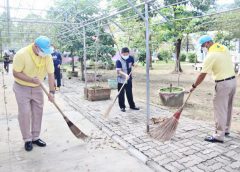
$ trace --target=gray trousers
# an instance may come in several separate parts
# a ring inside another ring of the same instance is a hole
[[[23,139],[25,142],[39,139],[39,137],[41,129],[42,118],[43,110],[44,99],[42,90],[40,86],[36,87],[30,87],[21,85],[15,82],[13,86],[13,90],[15,94],[17,103],[18,105],[18,118],[19,124]]]
[[[213,135],[213,137],[219,140],[224,140],[225,132],[229,132],[230,131],[232,115],[233,100],[236,90],[236,80],[234,77],[234,79],[222,81],[223,82],[217,82],[215,86],[215,93],[213,102],[214,108],[214,116],[216,128],[215,127],[215,132]]]

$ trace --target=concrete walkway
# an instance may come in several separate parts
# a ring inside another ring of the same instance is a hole
[[[23,143],[17,120],[17,107],[14,95],[12,91],[12,87],[13,79],[11,74],[8,75],[4,74],[6,89],[6,95],[8,115],[6,116],[4,99],[3,94],[3,78],[0,72],[0,96],[0,172],[67,172],[77,171],[86,172],[133,172],[149,172],[153,170],[134,157],[130,155],[127,151],[117,144],[102,131],[97,128],[87,119],[80,113],[74,109],[63,99],[61,94],[56,94],[56,101],[71,120],[88,135],[91,136],[91,140],[84,142],[82,140],[76,139],[69,129],[61,116],[50,102],[49,103],[45,96],[45,104],[41,138],[47,143],[47,147],[43,148],[35,146],[31,152],[26,152],[23,147]]]

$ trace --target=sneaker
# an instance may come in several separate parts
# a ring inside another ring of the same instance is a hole
[[[55,90],[58,91],[60,90],[60,87],[56,87]]]

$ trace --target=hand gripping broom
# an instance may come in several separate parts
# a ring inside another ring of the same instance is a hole
[[[174,135],[176,131],[178,124],[179,119],[182,111],[188,100],[192,92],[190,92],[188,96],[183,105],[179,108],[177,112],[175,112],[173,116],[169,118],[165,119],[159,123],[159,126],[158,126],[154,129],[151,131],[150,135],[154,138],[161,141],[167,141],[171,139]]]
[[[89,137],[85,134],[75,125],[67,118],[63,112],[56,103],[55,100],[53,103],[58,110],[61,114],[66,122],[68,126],[72,132],[76,137],[84,140],[88,138]],[[41,87],[48,97],[48,92],[45,87],[41,84],[40,85]]]

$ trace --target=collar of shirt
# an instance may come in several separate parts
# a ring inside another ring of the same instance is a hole
[[[218,43],[213,44],[209,49],[209,52],[225,52],[226,51],[226,47]]]

